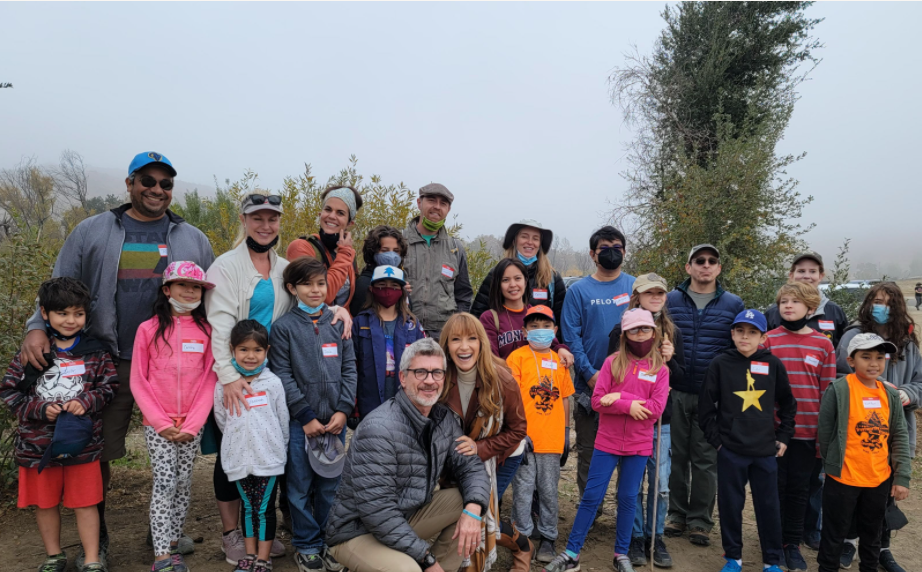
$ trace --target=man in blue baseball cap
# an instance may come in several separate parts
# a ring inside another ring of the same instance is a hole
[[[214,259],[212,247],[203,233],[170,210],[176,170],[169,159],[159,152],[147,151],[136,155],[130,163],[125,183],[130,202],[114,209],[85,219],[67,237],[54,266],[53,277],[67,276],[81,280],[94,296],[85,328],[88,334],[101,342],[116,361],[119,387],[115,396],[102,411],[104,447],[100,458],[104,489],[108,490],[110,474],[109,462],[126,456],[125,440],[134,407],[130,386],[131,359],[137,327],[149,317],[167,265],[176,260],[192,261],[204,269],[208,269]],[[47,364],[43,355],[49,351],[49,338],[39,310],[27,323],[27,334],[21,348],[23,360],[42,370]],[[104,562],[108,551],[108,537],[104,518],[105,503],[98,504],[100,515],[100,557]],[[78,568],[83,564],[78,556]]]

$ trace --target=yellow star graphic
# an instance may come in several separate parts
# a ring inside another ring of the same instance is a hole
[[[754,380],[748,369],[746,373],[747,381],[747,391],[732,392],[743,399],[742,411],[746,411],[751,406],[755,406],[758,410],[763,411],[759,399],[767,390],[756,390]]]

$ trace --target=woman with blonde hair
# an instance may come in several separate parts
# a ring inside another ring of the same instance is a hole
[[[505,489],[512,480],[516,466],[503,469],[504,462],[520,445],[526,436],[526,421],[519,388],[503,361],[492,353],[485,330],[477,318],[469,313],[454,314],[445,324],[441,332],[440,344],[446,355],[448,364],[440,401],[458,416],[464,435],[457,440],[457,452],[466,455],[478,455],[483,461],[491,483],[491,496],[489,505],[482,515],[482,532],[481,541],[465,566],[466,572],[482,572],[488,570],[496,559],[496,542],[500,535],[498,503]]]

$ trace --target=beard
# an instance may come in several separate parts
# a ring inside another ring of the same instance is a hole
[[[433,398],[425,398],[420,395],[416,387],[412,387],[408,384],[404,389],[408,397],[416,404],[423,407],[432,407],[438,402],[440,395],[438,392]],[[436,388],[426,387],[425,389],[438,389]]]
[[[161,201],[161,208],[154,210],[145,205],[143,199],[143,194],[149,191],[142,191],[136,192],[132,191],[130,194],[130,201],[133,209],[140,214],[148,218],[160,218],[167,210],[171,202],[169,197],[164,193],[165,200]]]

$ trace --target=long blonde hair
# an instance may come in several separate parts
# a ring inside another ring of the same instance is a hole
[[[535,286],[540,289],[547,289],[554,279],[554,270],[549,260],[543,251],[539,246],[537,257],[537,270],[535,278]],[[516,247],[514,238],[512,245],[504,253],[504,258],[518,259]]]
[[[675,327],[668,310],[668,304],[664,304],[659,317],[654,318],[657,328],[662,332],[662,341],[675,339]],[[640,293],[635,291],[631,296],[628,308],[626,309],[642,308],[640,300]]]
[[[634,356],[630,351],[627,345],[627,333],[622,329],[619,346],[619,351],[615,354],[611,364],[611,373],[614,379],[616,385],[624,382],[624,377],[630,368],[632,360],[646,360],[651,364],[647,371],[649,373],[657,373],[665,364],[663,357],[659,350],[663,340],[662,328],[654,327],[654,341],[647,356]]]
[[[453,363],[448,347],[449,340],[454,336],[463,337],[473,335],[479,339],[480,347],[477,363],[477,375],[481,382],[482,386],[478,394],[480,408],[486,415],[493,416],[497,415],[503,410],[501,380],[498,369],[506,367],[505,362],[493,354],[485,329],[479,320],[469,313],[461,313],[452,315],[442,328],[439,342],[444,352],[449,365],[439,402],[446,402],[450,390],[457,382],[457,368]]]

